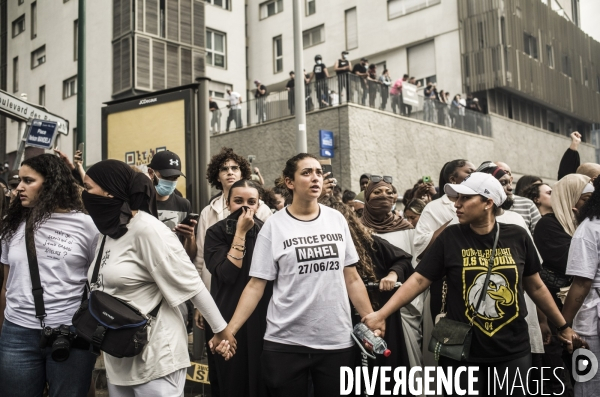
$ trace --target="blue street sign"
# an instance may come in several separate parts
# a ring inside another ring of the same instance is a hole
[[[320,138],[320,148],[323,149],[331,149],[333,152],[334,146],[334,136],[332,131],[324,130],[319,130]]]
[[[330,158],[334,157],[334,150],[332,149],[321,149],[320,152],[321,157],[325,157]]]
[[[36,119],[32,120],[28,135],[27,137],[26,144],[28,146],[36,147],[48,150],[52,149],[58,125],[58,123],[51,121],[46,121]]]

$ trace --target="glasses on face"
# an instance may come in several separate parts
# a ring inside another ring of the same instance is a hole
[[[240,167],[236,165],[232,166],[222,166],[219,168],[220,172],[228,172],[230,169],[232,172],[236,172],[240,170]]]
[[[393,179],[392,176],[387,176],[371,175],[369,179],[374,183],[377,183],[383,180],[385,182],[391,184],[393,183]]]

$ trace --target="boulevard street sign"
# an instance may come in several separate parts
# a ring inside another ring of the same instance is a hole
[[[69,122],[65,119],[50,113],[40,108],[21,99],[9,94],[4,91],[0,90],[0,114],[2,114],[9,118],[26,122],[32,119],[38,119],[44,121],[52,121],[57,123],[57,131],[65,135],[68,135],[69,127]]]

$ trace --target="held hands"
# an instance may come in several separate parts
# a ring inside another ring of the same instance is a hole
[[[242,214],[239,216],[236,229],[236,235],[240,235],[242,236],[246,234],[254,225],[254,210],[242,208]]]
[[[398,279],[398,275],[393,271],[389,271],[391,272],[385,277],[380,280],[380,282],[379,287],[380,291],[389,291],[393,290]]]
[[[209,342],[209,347],[212,353],[217,353],[223,356],[227,362],[235,353],[237,346],[237,342],[234,336],[228,326],[222,332],[216,333],[213,337]]]
[[[545,345],[549,345],[551,341],[552,335],[551,330],[547,322],[548,321],[540,321],[539,326],[540,324],[540,328],[542,335],[543,344]]]
[[[191,225],[180,224],[179,223],[173,231],[181,235],[186,239],[190,239],[194,237],[195,235],[195,226],[197,225],[197,221],[192,219],[193,220],[190,220]]]
[[[385,333],[386,326],[385,319],[379,312],[380,311],[376,311],[371,313],[366,316],[361,320],[368,328],[372,330],[376,336],[384,337]]]

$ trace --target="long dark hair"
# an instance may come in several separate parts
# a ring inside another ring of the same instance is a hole
[[[586,219],[593,220],[594,217],[600,219],[600,178],[596,178],[593,184],[595,189],[591,196],[577,213],[576,216],[578,224],[580,224]]]
[[[0,239],[9,240],[13,237],[19,226],[24,220],[30,219],[34,232],[42,224],[49,219],[52,213],[59,209],[70,211],[84,211],[80,189],[70,170],[61,159],[51,154],[43,154],[23,161],[21,165],[29,167],[41,175],[44,179],[41,190],[33,207],[28,208],[23,207],[20,200],[13,200],[8,209],[6,218],[2,222],[0,229]]]
[[[464,166],[469,161],[464,159],[457,159],[446,163],[443,167],[440,173],[439,182],[439,197],[444,196],[444,188],[445,184],[450,183],[450,177],[456,176],[456,170]]]
[[[286,186],[285,182],[285,178],[288,178],[293,181],[295,176],[295,172],[297,171],[298,167],[298,162],[304,159],[308,158],[312,158],[318,160],[315,156],[307,153],[299,153],[286,161],[285,167],[282,173],[282,177],[277,180],[278,186],[286,189],[291,197],[293,197],[293,191]]]
[[[538,182],[543,184],[543,180],[540,177],[532,175],[524,175],[518,180],[516,185],[514,194],[518,195],[519,196],[525,196],[525,191],[532,185]]]

